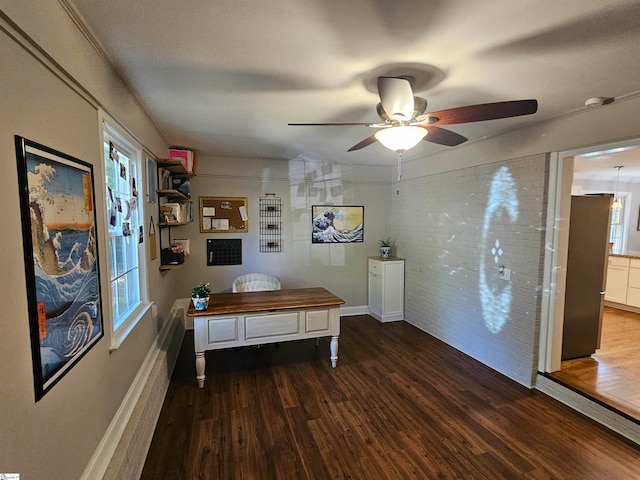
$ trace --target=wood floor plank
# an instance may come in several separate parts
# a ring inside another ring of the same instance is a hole
[[[625,311],[606,306],[604,309],[601,346],[593,356],[569,360],[562,362],[560,371],[552,373],[551,377],[612,407],[640,421],[640,384],[637,380],[637,373],[640,369],[640,314]]]
[[[322,338],[317,349],[314,340],[207,352],[207,381],[203,389],[197,388],[194,377],[193,336],[189,331],[185,338],[142,475],[142,479],[414,479],[483,479],[516,478],[539,479],[640,479],[640,448],[538,391],[529,390],[404,322],[380,323],[367,316],[343,317],[338,366],[334,370],[328,361],[329,341]]]

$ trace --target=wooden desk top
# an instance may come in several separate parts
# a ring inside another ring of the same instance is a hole
[[[265,311],[342,305],[346,302],[325,289],[320,287],[310,288],[288,289],[269,291],[211,294],[207,310],[196,312],[191,303],[187,313],[189,317]]]

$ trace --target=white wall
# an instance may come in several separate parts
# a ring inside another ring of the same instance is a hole
[[[21,473],[21,478],[64,480],[80,478],[131,385],[136,374],[164,323],[173,299],[173,280],[161,278],[154,261],[149,279],[152,299],[158,303],[160,315],[157,322],[147,315],[118,350],[110,353],[108,332],[39,402],[35,402],[23,255],[14,135],[20,135],[93,164],[96,186],[104,182],[101,170],[98,112],[99,105],[114,113],[150,148],[163,152],[166,148],[161,136],[95,51],[87,44],[58,2],[20,2],[3,2],[0,14],[0,57],[3,63],[3,73],[0,77],[0,166],[4,179],[0,195],[2,225],[0,243],[4,248],[0,293],[0,349],[3,359],[0,375],[0,428],[3,432],[0,442],[0,471]],[[100,237],[100,262],[106,262],[105,239]],[[14,28],[12,22],[18,23],[26,33]],[[64,71],[76,73],[76,78],[68,77]],[[40,46],[35,40],[46,42]],[[98,196],[97,203],[105,202]]]
[[[508,376],[528,386],[532,385],[536,367],[542,278],[541,255],[543,251],[546,200],[547,159],[542,155],[501,162],[403,181],[400,195],[392,197],[391,227],[393,231],[399,232],[398,254],[406,259],[405,318],[411,323]],[[510,282],[498,278],[498,265],[511,269]],[[510,201],[513,212],[507,212]]]
[[[295,160],[291,161],[216,157],[202,156],[198,161],[198,175],[191,180],[192,197],[197,208],[199,196],[248,197],[249,230],[246,234],[200,233],[198,217],[191,225],[172,230],[172,235],[190,238],[192,254],[180,270],[166,273],[178,277],[177,296],[188,297],[192,285],[201,281],[210,281],[213,292],[230,291],[232,279],[243,273],[256,272],[272,273],[281,278],[283,288],[323,286],[343,299],[349,307],[365,306],[367,302],[366,281],[368,256],[378,255],[378,239],[394,234],[388,230],[391,167],[365,167]],[[363,243],[336,244],[311,244],[311,209],[312,205],[351,205],[364,206],[365,225]],[[283,200],[283,249],[281,253],[259,253],[258,209],[260,196],[273,192]],[[206,242],[207,238],[241,238],[243,246],[243,265],[225,266],[206,266]]]

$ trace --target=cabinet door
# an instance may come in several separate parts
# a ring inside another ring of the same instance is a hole
[[[607,269],[606,287],[605,300],[624,304],[626,303],[628,280],[629,268],[621,266],[609,265]]]
[[[628,282],[628,286],[626,300],[626,304],[632,306],[636,307],[640,307],[640,268],[633,268],[629,268]],[[639,265],[636,259],[634,263],[633,259],[631,265],[635,267]]]
[[[403,290],[404,278],[404,266],[402,262],[390,262],[385,265],[384,278],[383,315],[387,316],[392,315],[399,315],[403,313],[403,306],[404,294]]]
[[[626,303],[627,305],[635,307],[640,307],[640,288],[633,288],[629,287],[627,292]]]
[[[640,268],[635,268],[631,267],[630,269],[629,267],[628,282],[628,287],[631,288],[640,288]]]
[[[383,298],[383,278],[381,274],[369,272],[369,276],[368,295],[369,296],[368,300],[369,310],[379,316],[383,315],[382,314]]]

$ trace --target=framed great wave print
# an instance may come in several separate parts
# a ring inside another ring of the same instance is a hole
[[[15,136],[17,159],[29,322],[33,363],[36,402],[71,369],[104,335],[102,315],[97,241],[93,170],[90,164],[24,138]]]
[[[354,243],[363,242],[364,226],[364,206],[359,206],[312,205],[312,243]]]

